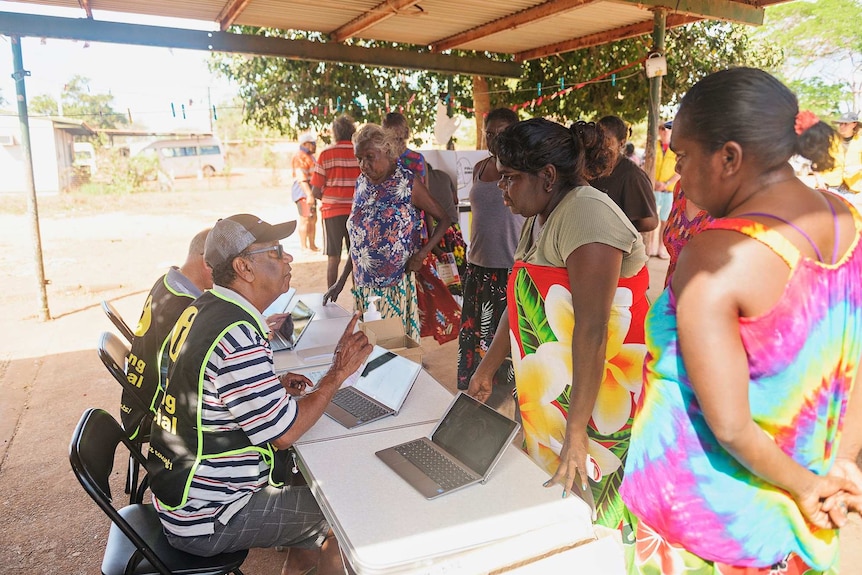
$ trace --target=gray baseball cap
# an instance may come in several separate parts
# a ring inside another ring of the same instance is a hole
[[[291,235],[296,227],[296,220],[272,225],[251,214],[237,214],[226,218],[218,220],[210,232],[205,242],[204,256],[206,263],[212,268],[231,260],[254,243],[264,243],[282,239]]]
[[[852,112],[845,113],[835,121],[832,123],[851,123],[859,121],[859,117],[857,113]]]

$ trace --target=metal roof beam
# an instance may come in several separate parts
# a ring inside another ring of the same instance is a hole
[[[763,24],[765,11],[761,2],[756,2],[749,0],[738,1],[716,0],[612,0],[620,3],[635,5],[639,7],[666,8],[670,13],[690,15],[702,19],[717,19],[758,26]]]
[[[436,52],[442,52],[497,33],[513,29],[525,24],[533,24],[540,20],[595,2],[597,0],[550,0],[541,4],[512,14],[507,16],[437,41],[431,44],[431,51]]]
[[[420,0],[385,0],[365,13],[333,31],[329,35],[330,40],[334,42],[341,42],[381,22],[398,14],[398,11],[418,4]]]
[[[607,31],[552,44],[514,54],[516,62],[520,62],[545,57],[612,42],[651,33],[653,29],[653,21],[644,22]],[[679,26],[700,20],[702,18],[680,15],[668,15],[667,20],[667,28]]]
[[[452,74],[462,74],[517,78],[521,72],[521,65],[515,62],[500,62],[481,57],[457,57],[448,55],[416,52],[386,48],[369,48],[330,43],[218,32],[212,32],[89,20],[0,12],[0,35],[28,37],[41,37],[197,50],[287,58],[297,60],[336,62],[361,65],[423,70]]]
[[[90,0],[78,0],[79,6],[84,10],[86,14],[88,19],[93,19],[92,9],[90,4]]]
[[[245,9],[251,0],[228,0],[216,19],[222,31],[226,30],[232,25]]]

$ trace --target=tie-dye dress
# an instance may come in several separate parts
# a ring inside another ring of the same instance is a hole
[[[679,354],[675,297],[669,287],[654,304],[647,318],[646,379],[643,402],[634,425],[621,494],[627,506],[637,518],[636,543],[629,567],[631,574],[735,574],[834,573],[838,554],[838,531],[815,528],[806,522],[793,499],[784,491],[754,476],[720,445],[706,423]],[[818,475],[826,474],[834,462],[862,348],[862,250],[859,238],[862,221],[853,209],[857,237],[845,255],[830,265],[802,257],[797,249],[781,235],[762,224],[744,219],[715,220],[707,229],[734,230],[765,244],[787,263],[791,272],[784,294],[770,312],[738,321],[750,371],[749,396],[752,418],[788,456]]]

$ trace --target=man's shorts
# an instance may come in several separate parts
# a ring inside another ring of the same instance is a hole
[[[341,216],[335,216],[323,219],[324,235],[324,254],[328,256],[340,256],[343,246],[349,251],[350,245],[347,229],[348,214]]]
[[[168,533],[167,538],[173,547],[199,556],[211,556],[220,553],[255,548],[266,548],[279,546],[312,548],[321,546],[330,528],[308,486],[278,488],[266,486],[253,494],[246,505],[232,516],[225,526],[216,518],[213,535],[180,537]]]

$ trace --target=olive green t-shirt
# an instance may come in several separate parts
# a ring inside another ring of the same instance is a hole
[[[565,268],[568,256],[580,246],[592,243],[602,243],[623,251],[621,277],[631,277],[639,272],[648,259],[641,236],[621,209],[604,193],[589,186],[579,186],[570,191],[553,210],[538,235],[538,241],[534,243],[534,227],[538,225],[537,216],[528,218],[523,228],[514,259],[537,265]]]

